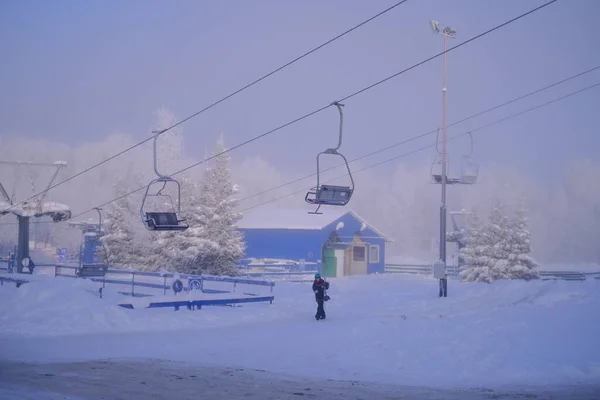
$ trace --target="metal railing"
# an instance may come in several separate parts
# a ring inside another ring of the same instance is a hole
[[[547,280],[585,281],[587,279],[600,279],[600,272],[561,271],[557,271],[539,270],[540,279]],[[385,272],[388,273],[414,275],[433,275],[432,265],[424,264],[385,264]],[[447,266],[448,276],[454,277],[458,277],[460,271],[458,266]]]
[[[417,275],[433,275],[433,266],[429,264],[385,264],[385,272],[388,273],[406,274]],[[446,268],[448,276],[454,277],[458,277],[459,272],[459,268],[456,266],[447,266]]]
[[[140,289],[154,289],[162,290],[164,294],[173,289],[167,281],[172,282],[179,278],[183,284],[186,279],[188,285],[184,284],[184,290],[200,290],[206,293],[219,293],[236,292],[237,285],[247,285],[269,287],[272,293],[276,282],[238,277],[231,277],[208,275],[196,275],[161,272],[153,272],[132,270],[114,269],[108,269],[105,276],[101,277],[87,277],[90,281],[101,283],[103,289],[107,285],[118,285],[129,286],[129,291],[120,293],[137,297],[144,296],[152,296],[148,292]],[[35,268],[38,272],[44,275],[52,275],[56,277],[79,278],[75,273],[77,266],[64,265],[60,264],[37,264]],[[232,284],[231,290],[227,290],[206,288],[205,282],[225,283]],[[28,274],[10,274],[27,281]],[[49,269],[53,270],[51,274],[45,273]],[[0,266],[0,271],[7,269]],[[129,279],[123,278],[129,274]]]

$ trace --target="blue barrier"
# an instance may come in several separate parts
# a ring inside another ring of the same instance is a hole
[[[217,305],[226,305],[242,303],[264,302],[269,301],[271,305],[275,296],[265,296],[263,297],[237,298],[233,299],[213,299],[191,300],[181,300],[150,303],[148,307],[144,308],[163,308],[174,307],[174,311],[178,311],[180,307],[187,307],[188,310],[200,309],[204,306]],[[129,309],[134,309],[133,304],[122,303],[118,306]]]
[[[208,289],[204,288],[203,282],[207,281],[229,283],[233,283],[235,292],[236,284],[241,284],[270,287],[273,293],[274,282],[232,277],[179,274],[175,273],[139,271],[134,270],[112,269],[108,269],[105,276],[101,277],[86,277],[94,282],[102,283],[103,287],[107,284],[114,284],[127,285],[131,286],[131,295],[135,296],[135,287],[149,288],[154,289],[162,289],[165,293],[172,288],[167,283],[168,278],[174,279],[176,275],[181,279],[188,279],[188,286],[183,289],[187,291],[194,289],[198,289],[205,293],[224,293],[231,292],[228,290]],[[79,278],[74,274],[63,273],[64,269],[74,271],[78,268],[77,266],[61,264],[38,264],[35,268],[54,268],[54,277],[62,277]],[[162,283],[135,282],[135,276],[162,278]],[[131,275],[131,280],[112,279],[105,277],[112,274],[115,275]]]
[[[182,279],[195,280],[200,280],[218,282],[264,286],[275,286],[274,282],[241,278],[206,275],[195,275],[160,272],[154,272],[130,270],[112,269],[108,269],[106,274],[125,274],[130,275],[150,277],[173,278],[177,275]],[[40,267],[52,266],[57,268],[74,270],[78,267],[58,264],[56,265],[37,265]],[[280,275],[277,273],[269,273],[273,275]],[[57,276],[64,276],[61,274],[57,274]],[[283,274],[288,274],[287,272]]]

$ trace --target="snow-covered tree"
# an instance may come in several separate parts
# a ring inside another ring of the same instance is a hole
[[[159,172],[169,175],[184,167],[182,163],[184,152],[184,142],[180,126],[169,129],[177,123],[175,116],[169,109],[163,106],[156,111],[155,121],[152,127],[152,131],[158,131],[169,130],[159,135],[157,142],[157,159]]]
[[[498,259],[492,270],[493,279],[518,279],[529,280],[539,278],[538,265],[531,255],[532,250],[531,245],[531,235],[528,228],[525,208],[523,198],[518,203],[515,213],[515,218],[510,222],[509,239],[508,237],[505,250],[502,254],[503,257]]]
[[[128,197],[122,197],[128,192],[129,186],[123,179],[119,179],[115,185],[114,190],[115,197],[121,197],[110,204],[103,210],[103,223],[105,234],[100,239],[106,248],[108,256],[107,258],[110,265],[122,267],[128,267],[135,268],[143,265],[144,257],[142,250],[139,245],[140,241],[136,239],[135,230],[133,225],[136,221],[133,211],[133,207]]]
[[[509,222],[509,218],[506,207],[504,205],[499,199],[495,199],[489,218],[488,233],[490,248],[489,256],[499,260],[508,259],[510,252],[510,241],[512,236],[511,229]]]
[[[201,224],[199,216],[200,210],[200,188],[197,183],[184,177],[180,179],[182,204],[180,216],[189,227],[186,231],[160,232],[155,244],[155,250],[148,262],[153,265],[155,270],[161,269],[191,274],[199,274],[203,272],[201,263],[207,253],[214,252],[217,247],[216,243],[208,239],[204,228]]]
[[[490,282],[500,279],[534,279],[538,277],[537,265],[531,256],[530,234],[527,227],[527,221],[522,201],[516,211],[516,217],[512,221],[508,216],[506,207],[496,198],[491,211],[488,224],[484,226],[478,216],[474,216],[467,232],[466,245],[460,252],[459,257],[464,265],[461,269],[461,277],[466,281],[473,282]]]
[[[198,210],[198,228],[203,229],[202,236],[213,243],[205,247],[208,251],[204,254],[199,266],[203,272],[210,274],[225,275],[233,276],[239,274],[236,264],[243,258],[245,247],[243,236],[237,229],[236,224],[242,217],[241,213],[236,212],[237,200],[232,197],[238,190],[237,186],[231,182],[230,158],[226,151],[223,134],[218,139],[214,155],[214,167],[207,167],[201,187],[200,198],[200,206]]]
[[[492,244],[490,237],[488,228],[475,212],[470,221],[469,227],[466,231],[465,245],[459,252],[460,275],[463,280],[469,282],[492,282],[491,272],[491,268],[495,260],[490,256]]]

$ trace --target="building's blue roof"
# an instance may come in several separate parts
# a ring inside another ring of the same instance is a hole
[[[363,218],[359,216],[353,211],[346,209],[339,208],[323,210],[323,214],[308,214],[305,209],[257,209],[245,214],[241,220],[236,224],[239,229],[276,229],[299,230],[320,230],[344,216],[350,214],[381,237],[387,241],[392,241],[391,239],[366,222]]]

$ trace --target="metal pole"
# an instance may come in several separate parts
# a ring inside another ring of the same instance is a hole
[[[30,218],[27,216],[17,216],[18,222],[18,243],[17,252],[15,260],[16,268],[17,273],[23,273],[23,269],[22,260],[29,257],[29,222]]]
[[[447,39],[455,38],[456,32],[454,28],[447,26],[442,29],[438,20],[430,21],[433,32],[443,37],[443,70],[442,105],[442,155],[441,159],[442,167],[441,197],[440,214],[440,245],[439,252],[441,264],[438,264],[438,267],[442,267],[442,273],[436,273],[436,276],[443,276],[439,281],[439,297],[447,297],[447,283],[446,260],[446,216],[447,212],[446,205],[447,165],[447,136],[446,113],[446,105],[447,89],[446,85],[447,45]]]
[[[447,60],[446,53],[443,53],[443,77],[442,100],[442,177],[441,190],[440,223],[440,258],[446,265],[446,194],[447,172],[447,162],[446,158],[447,148],[446,113],[446,97],[447,93],[446,80],[446,66]],[[447,297],[447,278],[442,278],[440,281],[439,297]],[[443,34],[443,48],[445,52],[447,48],[447,36]]]

